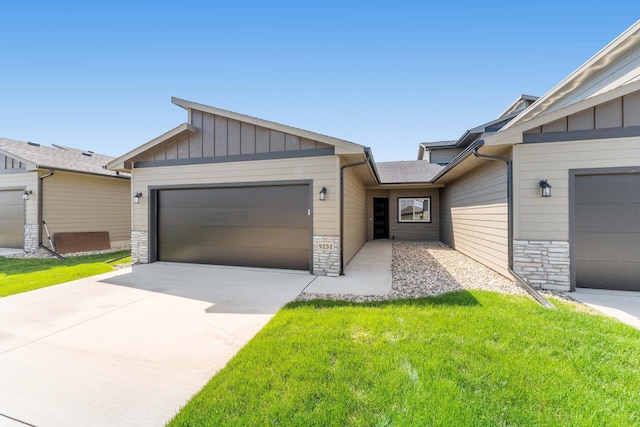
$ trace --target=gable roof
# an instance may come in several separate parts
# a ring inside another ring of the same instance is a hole
[[[128,175],[121,175],[113,171],[108,170],[104,167],[113,157],[69,147],[59,145],[55,145],[51,147],[29,142],[18,141],[4,138],[0,138],[0,152],[6,156],[16,159],[27,165],[27,169],[33,170],[41,168],[46,169],[62,170],[108,176],[123,178],[129,178]]]
[[[423,183],[431,183],[432,179],[445,167],[440,165],[427,162],[423,160],[416,160],[414,161],[404,161],[384,162],[376,163],[376,167],[380,178],[380,184],[400,184]]]
[[[335,147],[335,154],[351,155],[356,154],[364,157],[365,146],[348,141],[290,126],[206,105],[178,98],[172,97],[171,102],[189,111],[189,121],[191,121],[191,111],[195,110],[273,130],[319,142],[330,146]],[[107,167],[112,170],[128,171],[132,167],[131,160],[138,156],[159,146],[171,140],[175,140],[196,132],[196,128],[189,123],[184,123],[163,134],[139,146],[108,163]]]
[[[640,46],[640,19],[630,27],[530,106],[502,129],[507,130],[541,115],[560,109],[622,86],[636,82],[640,79],[640,60],[638,53]]]

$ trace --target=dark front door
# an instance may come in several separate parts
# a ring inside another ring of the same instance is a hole
[[[374,239],[386,239],[389,237],[388,228],[388,208],[389,198],[373,198],[373,222],[374,230],[373,235]]]
[[[310,211],[311,207],[309,184],[214,188],[198,188],[168,189],[158,191],[157,214],[157,260],[164,261],[274,268],[308,270],[310,266],[310,252],[312,244]]]

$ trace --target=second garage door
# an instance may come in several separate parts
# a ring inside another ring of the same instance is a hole
[[[0,190],[0,247],[15,248],[24,248],[24,228],[25,206],[22,196],[23,191],[19,190]]]
[[[194,188],[159,190],[157,194],[157,259],[163,261],[307,270],[309,270],[312,232],[310,189],[308,184],[290,184],[285,185],[208,188]]]
[[[581,287],[640,291],[640,174],[613,174],[609,175],[593,175],[575,176],[575,241],[574,258],[576,273],[576,286]]]

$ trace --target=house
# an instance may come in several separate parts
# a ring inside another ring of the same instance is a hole
[[[57,145],[51,147],[33,143],[0,138],[0,247],[23,249],[27,252],[36,252],[42,244],[45,248],[54,249],[61,253],[98,249],[128,247],[130,236],[130,175],[107,170],[104,165],[114,158],[95,153]]]
[[[177,98],[171,101],[187,111],[187,122],[108,163],[109,170],[132,174],[132,189],[140,203],[133,205],[131,240],[133,258],[140,262],[171,261],[301,269],[317,275],[339,275],[368,239],[439,240],[500,273],[534,287],[569,291],[577,286],[640,290],[640,106],[640,21],[542,97],[520,96],[494,120],[471,129],[456,140],[420,144],[418,160],[376,163],[370,149],[359,144]]]

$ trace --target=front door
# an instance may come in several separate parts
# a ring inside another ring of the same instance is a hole
[[[375,239],[388,239],[389,235],[388,230],[388,208],[389,198],[373,198],[373,228],[374,226],[373,237]]]

